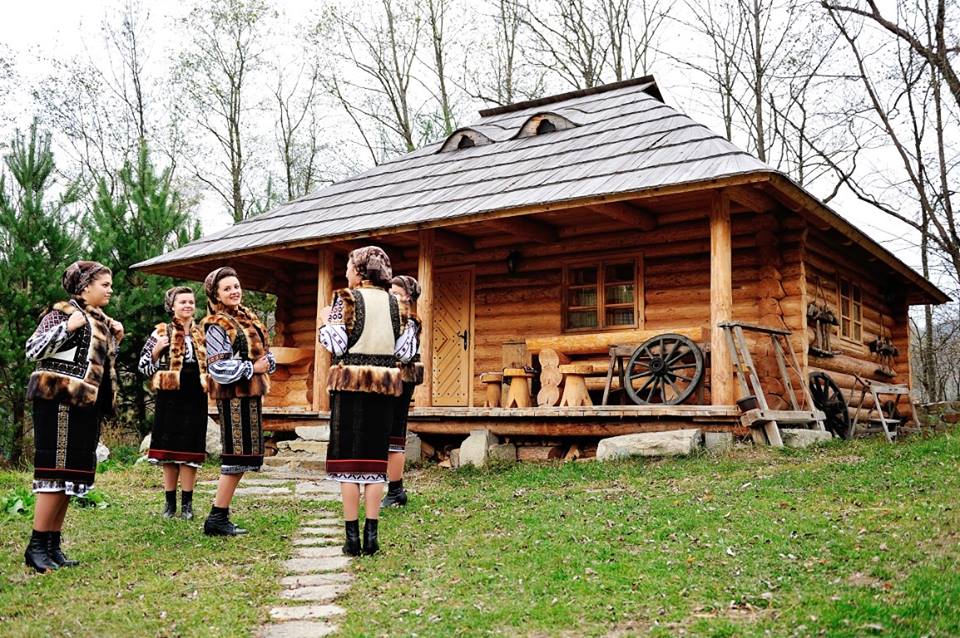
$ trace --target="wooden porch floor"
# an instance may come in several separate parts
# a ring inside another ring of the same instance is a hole
[[[571,436],[600,437],[639,432],[660,431],[695,427],[710,431],[731,431],[739,435],[748,435],[748,430],[740,425],[740,410],[734,406],[703,406],[697,405],[653,406],[596,406],[572,408],[548,407],[515,408],[451,407],[416,408],[411,410],[408,427],[410,431],[420,434],[468,434],[473,429],[484,428],[500,436],[567,437]],[[291,431],[298,426],[325,424],[329,419],[329,413],[289,408],[264,408],[265,429],[273,431]]]

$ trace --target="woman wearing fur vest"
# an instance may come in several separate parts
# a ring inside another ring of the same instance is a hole
[[[403,485],[403,473],[405,461],[405,447],[407,431],[407,423],[410,406],[416,386],[423,382],[424,369],[419,354],[415,353],[413,358],[408,362],[398,362],[403,386],[403,390],[396,407],[389,437],[388,474],[388,488],[380,507],[401,507],[406,505],[408,497]],[[417,300],[421,293],[421,286],[414,277],[407,275],[400,275],[393,278],[390,292],[400,301],[401,313],[416,325],[418,339],[421,326],[416,311]]]
[[[202,322],[205,338],[209,394],[217,403],[223,448],[221,456],[221,473],[211,512],[204,524],[204,533],[208,535],[234,536],[247,533],[229,520],[229,507],[237,485],[245,472],[261,470],[264,454],[262,419],[262,397],[269,392],[269,377],[276,369],[276,361],[268,346],[268,333],[254,311],[242,305],[242,288],[235,269],[223,267],[210,272],[204,282],[208,303],[208,314]]]
[[[326,465],[327,476],[340,483],[345,523],[346,542],[342,550],[347,555],[373,554],[378,551],[378,521],[384,485],[387,480],[388,437],[397,403],[403,391],[402,377],[396,361],[409,362],[417,351],[417,328],[414,322],[402,320],[398,299],[387,291],[392,278],[390,260],[383,250],[374,245],[353,250],[349,255],[346,273],[349,288],[335,291],[332,305],[322,309],[320,315],[323,324],[319,330],[319,342],[334,355],[328,385],[331,395],[331,429]],[[361,485],[363,487],[366,517],[361,548],[358,522]]]
[[[107,305],[112,294],[112,272],[105,265],[91,261],[78,261],[68,267],[62,277],[62,286],[70,298],[55,304],[42,317],[37,328],[26,344],[26,357],[37,362],[36,370],[30,377],[26,399],[32,400],[35,438],[35,449],[33,490],[36,494],[33,531],[25,553],[25,564],[41,573],[79,564],[65,556],[61,548],[61,532],[70,496],[83,496],[93,489],[101,416],[113,413],[116,385],[114,380],[117,345],[123,337],[123,325],[104,314],[102,308]]]
[[[150,463],[162,465],[166,504],[163,513],[164,518],[174,518],[177,510],[177,485],[179,480],[182,492],[181,516],[185,521],[193,518],[192,499],[197,470],[206,458],[207,396],[206,351],[204,333],[194,320],[196,302],[193,290],[186,286],[177,286],[165,291],[164,308],[171,316],[171,321],[157,324],[142,349],[138,367],[141,374],[150,378],[150,388],[155,394],[155,416],[148,456]]]

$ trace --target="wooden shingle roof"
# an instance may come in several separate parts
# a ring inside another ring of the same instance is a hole
[[[420,224],[543,203],[642,190],[666,184],[692,182],[771,169],[696,121],[661,102],[654,80],[643,78],[609,86],[613,88],[547,104],[542,100],[503,112],[498,108],[468,127],[489,137],[494,143],[438,153],[442,140],[290,202],[260,216],[242,222],[135,266],[144,267],[239,251]],[[544,111],[558,114],[577,126],[540,136],[513,139],[525,120]]]
[[[948,298],[908,266],[781,173],[664,102],[655,81],[650,76],[482,111],[480,120],[461,129],[482,142],[464,149],[450,143],[442,153],[443,139],[266,212],[139,264],[133,268],[170,272],[176,265],[263,250],[325,243],[338,239],[382,234],[423,227],[451,225],[497,213],[568,202],[643,193],[654,189],[756,175],[768,175],[771,182],[793,192],[818,216],[865,247],[936,300]],[[519,136],[521,129],[531,118],[547,114],[574,125],[541,135]]]

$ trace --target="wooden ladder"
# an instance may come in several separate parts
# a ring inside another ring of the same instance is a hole
[[[852,400],[858,384],[861,386],[861,392],[856,413],[847,433],[847,439],[852,438],[856,430],[865,396],[869,391],[874,401],[874,406],[879,416],[877,420],[888,442],[892,442],[897,437],[898,431],[894,425],[895,419],[892,411],[890,417],[884,414],[884,405],[881,401],[880,395],[889,395],[893,396],[894,411],[900,396],[909,396],[910,392],[908,386],[904,384],[885,384],[862,378],[858,375],[854,375],[855,379],[854,385],[851,389],[849,404]]]
[[[766,443],[776,447],[783,447],[783,442],[778,424],[793,424],[824,431],[825,414],[813,408],[813,400],[795,353],[789,341],[790,331],[738,322],[724,322],[717,325],[723,330],[733,363],[742,397],[737,401],[743,411],[741,422],[751,430],[752,437],[756,443]],[[744,335],[744,331],[769,335],[780,375],[790,404],[790,410],[770,410]],[[799,403],[788,373],[787,351],[790,357],[790,366],[800,380],[803,389],[802,402]],[[752,399],[756,401],[755,407],[751,407]]]

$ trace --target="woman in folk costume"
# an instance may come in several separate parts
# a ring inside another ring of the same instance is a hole
[[[65,556],[61,549],[61,531],[70,496],[84,496],[93,488],[101,417],[113,411],[116,385],[114,381],[117,346],[123,336],[123,326],[102,312],[112,296],[112,273],[105,265],[91,261],[79,261],[70,265],[63,274],[62,283],[71,300],[56,303],[41,319],[37,328],[26,344],[26,358],[37,361],[36,371],[30,377],[26,399],[32,400],[35,437],[35,450],[33,490],[36,494],[33,532],[25,553],[25,564],[41,573],[78,564]]]
[[[185,286],[176,286],[165,292],[164,309],[173,316],[171,322],[158,324],[144,344],[139,361],[139,372],[151,378],[150,389],[156,393],[155,416],[148,458],[151,463],[162,465],[166,505],[163,514],[164,518],[174,518],[177,510],[176,492],[178,479],[182,489],[181,517],[187,521],[193,518],[192,499],[197,470],[206,458],[207,393],[205,336],[201,328],[193,321],[196,303],[193,290]]]
[[[407,429],[407,420],[412,398],[416,385],[422,383],[424,370],[419,357],[419,353],[415,353],[410,361],[397,363],[402,375],[403,391],[398,400],[389,437],[388,470],[388,488],[381,505],[382,507],[405,506],[407,502],[407,494],[403,487],[403,472],[405,460],[405,448]],[[418,339],[421,327],[416,312],[416,303],[422,290],[416,279],[407,275],[393,277],[391,284],[391,292],[400,302],[401,314],[404,324],[411,322],[415,325]]]
[[[324,324],[319,330],[319,342],[334,355],[328,385],[331,395],[331,431],[326,464],[327,475],[340,483],[345,523],[346,541],[342,552],[357,556],[361,551],[358,517],[361,485],[364,485],[365,519],[362,552],[369,555],[378,551],[378,518],[387,470],[388,437],[398,399],[403,390],[401,371],[396,367],[397,359],[409,363],[417,349],[417,332],[415,324],[401,322],[400,306],[396,298],[385,290],[392,278],[390,261],[385,252],[375,245],[354,250],[349,255],[346,273],[349,289],[335,291],[333,305],[322,309],[320,316]]]
[[[213,271],[206,277],[204,285],[208,300],[208,313],[202,323],[205,334],[209,395],[217,401],[223,449],[221,457],[221,474],[211,512],[204,524],[204,534],[233,536],[247,533],[229,520],[229,506],[237,486],[244,473],[250,471],[259,471],[263,463],[264,447],[262,424],[262,397],[269,392],[269,376],[277,369],[274,355],[268,351],[268,332],[253,311],[241,305],[242,291],[237,274],[232,268],[222,267]]]

